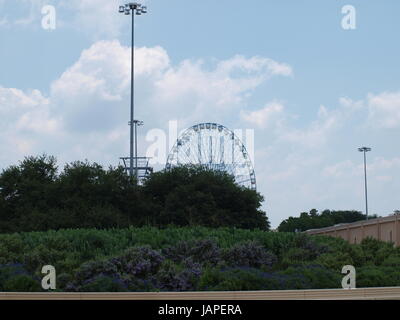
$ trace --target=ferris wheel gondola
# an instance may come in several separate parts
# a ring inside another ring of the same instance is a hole
[[[166,169],[170,169],[175,166],[186,165],[198,165],[213,170],[224,171],[233,176],[237,184],[251,189],[256,190],[256,179],[254,169],[249,155],[245,147],[238,137],[230,130],[222,125],[214,123],[202,123],[193,126],[184,131],[177,140],[170,153],[167,160]]]

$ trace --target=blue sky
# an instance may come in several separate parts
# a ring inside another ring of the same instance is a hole
[[[397,0],[371,1],[312,0],[244,1],[145,0],[149,13],[136,19],[137,72],[136,76],[138,113],[147,125],[141,130],[140,149],[143,154],[151,143],[146,140],[146,133],[155,128],[166,129],[170,120],[178,120],[180,130],[202,121],[218,122],[232,128],[255,129],[255,167],[259,190],[265,197],[264,207],[274,226],[287,217],[311,209],[364,209],[362,158],[356,148],[366,144],[374,149],[368,156],[370,167],[370,205],[372,213],[386,215],[400,208],[397,193],[400,186],[400,154],[396,147],[400,131],[400,100],[399,69],[400,43],[398,39],[400,4]],[[121,0],[0,0],[0,168],[4,168],[30,154],[47,153],[57,156],[61,165],[67,161],[85,158],[105,164],[118,164],[118,157],[128,153],[129,71],[130,19],[117,13]],[[42,15],[41,10],[44,5],[54,5],[57,16],[56,30],[44,30],[41,25]],[[344,5],[352,5],[356,10],[356,30],[343,30],[341,22],[344,16],[341,11]]]

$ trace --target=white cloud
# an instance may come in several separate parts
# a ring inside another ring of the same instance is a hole
[[[2,119],[11,125],[7,130],[1,127],[2,136],[12,136],[21,141],[27,141],[25,145],[19,142],[21,152],[14,156],[19,158],[23,156],[22,152],[46,152],[59,155],[62,161],[81,158],[102,159],[106,163],[127,151],[130,90],[130,48],[123,46],[117,41],[100,41],[83,51],[79,59],[51,84],[49,96],[45,97],[38,91],[24,92],[20,90],[3,88],[0,92],[0,108],[6,116]],[[172,65],[167,52],[161,47],[144,48],[135,48],[136,117],[145,121],[146,129],[166,127],[169,120],[177,119],[183,127],[195,122],[212,120],[224,122],[227,116],[237,113],[248,93],[256,88],[265,80],[275,75],[287,75],[288,71],[278,63],[266,58],[256,57],[246,58],[239,56],[212,64],[201,61],[186,60],[176,65]],[[1,152],[5,154],[13,147],[11,142],[0,146]]]
[[[273,75],[292,76],[293,72],[292,68],[288,64],[280,63],[268,58],[258,57],[253,57],[249,59],[241,55],[237,55],[231,59],[219,63],[218,68],[219,71],[225,74],[229,74],[235,71],[242,71],[246,73],[253,72],[258,72],[264,75],[270,74]]]
[[[275,101],[268,104],[262,109],[254,111],[249,112],[241,110],[241,115],[242,119],[259,127],[260,128],[265,128],[269,126],[273,121],[277,121],[284,110],[284,106],[280,103]]]
[[[49,99],[45,97],[37,90],[25,92],[21,90],[13,88],[0,88],[0,164],[3,164],[19,160],[29,154],[42,151],[35,149],[39,146],[40,141],[44,141],[44,137],[50,134],[54,134],[57,130],[58,120],[51,116],[49,106]]]
[[[33,123],[27,120],[32,117],[40,120],[42,125],[38,127],[39,131],[45,129],[47,120],[52,121],[51,119],[47,119],[47,109],[49,100],[42,95],[37,89],[26,93],[21,90],[14,88],[4,88],[0,87],[0,123],[3,130],[7,129],[12,130],[16,128],[18,130],[24,130],[28,127],[33,128]],[[25,122],[26,126],[22,126]]]
[[[367,100],[368,100],[369,116],[369,122],[371,126],[381,128],[391,128],[400,127],[400,92],[385,92],[377,95],[369,94]]]
[[[385,158],[380,156],[372,159],[367,163],[367,168],[369,179],[376,179],[380,181],[389,181],[393,180],[395,176],[399,173],[400,165],[400,157],[389,158]],[[356,163],[350,160],[345,160],[332,165],[329,165],[324,168],[323,171],[324,176],[331,178],[348,180],[354,178],[352,177],[357,177],[357,179],[364,176],[364,165],[361,160]]]
[[[363,100],[355,101],[347,97],[341,97],[339,100],[340,105],[350,110],[351,111],[360,111],[360,109],[364,108],[364,102]]]
[[[11,11],[15,12],[12,16],[6,15],[2,17],[0,15],[0,27],[27,27],[31,28],[35,26],[38,28],[42,25],[40,22],[42,18],[41,11],[42,7],[49,4],[47,0],[16,0],[12,1],[0,1],[0,11],[6,13]]]
[[[353,175],[359,170],[356,170],[356,165],[350,160],[346,160],[340,162],[333,165],[326,166],[322,171],[325,176],[330,177],[339,178],[348,177],[349,175]]]
[[[393,158],[389,159],[386,159],[382,157],[376,157],[372,163],[368,165],[369,171],[374,172],[372,173],[378,174],[383,170],[385,170],[400,169],[400,158],[398,157]]]
[[[129,17],[122,15],[118,12],[118,2],[106,0],[61,0],[59,6],[60,10],[67,10],[73,17],[67,21],[69,22],[64,21],[63,24],[67,26],[70,25],[89,34],[97,39],[102,38],[114,38],[118,36],[122,27],[130,21]]]
[[[330,134],[336,129],[343,124],[341,120],[342,120],[342,113],[335,110],[333,112],[329,112],[324,106],[321,106],[318,111],[318,116],[317,120],[313,121],[310,125],[302,129],[300,129],[293,127],[287,127],[281,128],[280,133],[280,139],[288,142],[302,145],[311,148],[319,147],[327,143]]]
[[[217,119],[224,119],[224,115],[231,113],[242,106],[247,94],[251,92],[267,79],[275,75],[285,75],[289,74],[285,67],[280,67],[285,70],[281,72],[277,66],[281,64],[270,59],[258,57],[246,58],[242,56],[236,56],[230,59],[218,62],[214,68],[209,66],[202,60],[185,60],[177,66],[170,66],[163,75],[156,80],[151,104],[169,106],[170,113],[175,115],[184,125],[200,121],[213,121]],[[162,118],[162,110],[158,115]]]
[[[6,2],[0,1],[0,10],[6,12],[11,10],[15,12],[12,17],[0,16],[0,27],[5,27],[9,26],[18,27],[40,28],[43,16],[41,12],[42,8],[46,5],[51,5],[55,7],[57,16],[57,28],[72,28],[81,33],[85,33],[92,38],[97,39],[113,39],[120,35],[121,30],[130,23],[129,17],[122,15],[118,12],[119,3],[115,1],[105,0],[59,0],[55,2],[46,0],[15,0]]]

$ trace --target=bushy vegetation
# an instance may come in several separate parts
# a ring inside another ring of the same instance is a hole
[[[41,266],[48,264],[54,265],[57,271],[57,291],[163,291],[224,290],[272,290],[326,288],[339,288],[341,284],[341,270],[344,265],[351,264],[357,268],[357,287],[400,286],[400,249],[390,244],[367,238],[359,245],[350,244],[343,240],[321,236],[310,236],[298,233],[279,233],[231,228],[180,227],[170,227],[162,229],[152,227],[132,228],[123,229],[99,230],[94,229],[66,230],[9,234],[0,235],[0,290],[15,291],[40,291]]]
[[[44,265],[53,265],[57,271],[57,290],[83,292],[229,290],[268,290],[326,288],[339,288],[341,284],[341,270],[344,265],[354,265],[357,270],[357,286],[362,287],[400,285],[400,249],[372,239],[366,239],[359,245],[353,245],[339,239],[288,232],[269,232],[269,221],[260,207],[263,199],[257,192],[239,187],[229,175],[196,167],[180,167],[152,174],[142,185],[136,185],[121,167],[105,169],[96,163],[76,162],[67,165],[59,172],[55,158],[45,156],[29,157],[16,166],[12,166],[0,173],[0,291],[40,291],[41,269]],[[304,214],[298,220],[291,218],[281,224],[280,231],[299,231],[344,222],[351,222],[364,217],[359,212],[337,212],[325,211],[320,215],[314,210]]]
[[[281,222],[278,228],[278,231],[283,232],[300,232],[312,229],[322,228],[332,226],[341,223],[349,223],[367,219],[365,215],[360,212],[352,210],[342,211],[337,211],[325,210],[320,214],[317,209],[313,209],[309,212],[302,212],[299,217],[290,217]],[[374,215],[373,216],[369,216],[369,218],[375,218],[378,216]]]
[[[255,191],[238,186],[232,177],[225,173],[208,170],[198,167],[180,167],[152,174],[143,185],[137,186],[121,167],[105,169],[98,164],[78,161],[67,165],[59,172],[55,158],[44,155],[37,157],[28,157],[18,164],[5,169],[0,175],[0,233],[10,233],[14,232],[56,230],[70,228],[119,228],[147,226],[164,227],[168,225],[187,226],[231,227],[269,230],[269,223],[265,213],[260,209],[263,197]]]

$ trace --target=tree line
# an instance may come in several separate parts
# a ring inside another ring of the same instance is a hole
[[[366,215],[361,212],[353,210],[339,210],[337,211],[325,210],[320,213],[315,209],[313,209],[308,212],[302,212],[299,217],[290,217],[286,220],[282,221],[278,228],[278,231],[283,232],[300,232],[312,229],[322,228],[332,226],[341,223],[350,223],[366,219]],[[376,215],[370,216],[369,214],[369,218],[376,218]]]
[[[99,164],[86,161],[77,161],[67,164],[59,171],[56,158],[52,156],[43,155],[27,157],[17,165],[13,165],[3,170],[0,176],[0,233],[85,228],[97,228],[101,229],[148,226],[163,227],[170,225],[180,226],[233,227],[251,229],[269,230],[270,226],[266,213],[260,209],[264,197],[255,191],[237,185],[232,177],[226,173],[193,166],[184,166],[158,172],[151,174],[142,185],[137,185],[121,166],[105,168]]]

